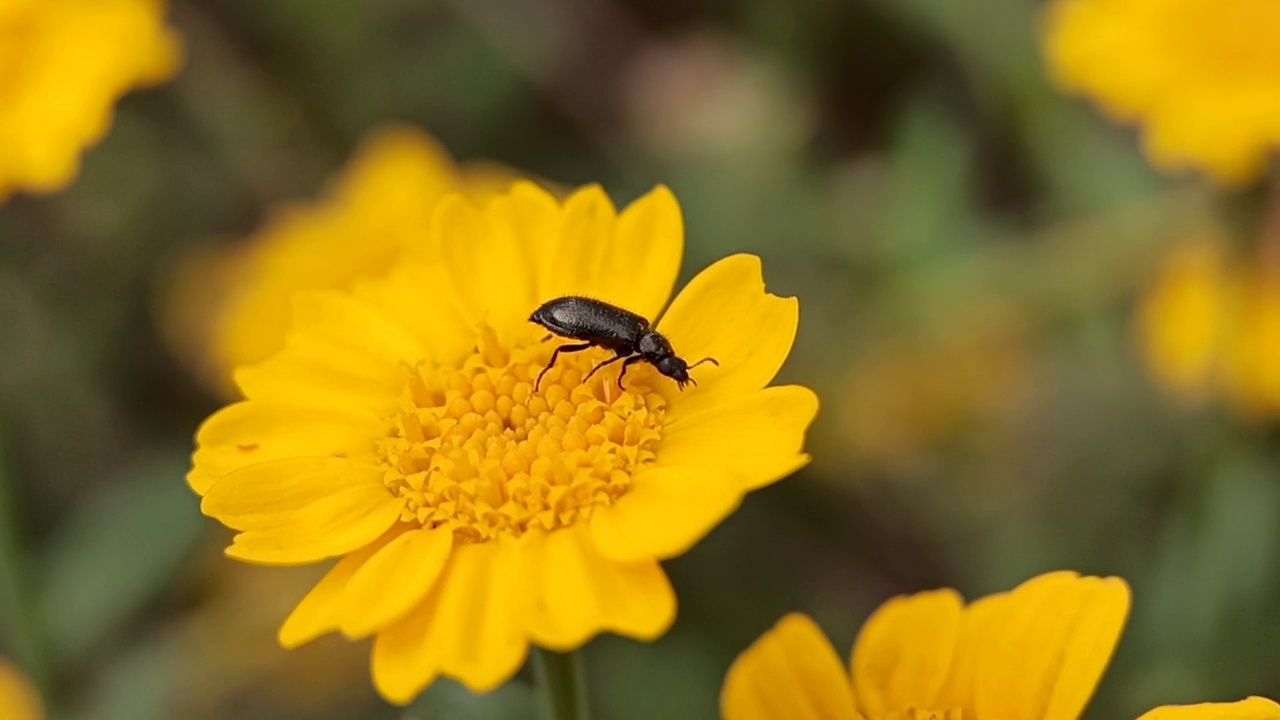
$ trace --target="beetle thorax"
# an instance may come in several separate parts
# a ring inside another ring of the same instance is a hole
[[[646,331],[639,339],[637,346],[638,352],[647,359],[654,360],[664,357],[670,356],[674,354],[672,347],[665,337],[654,331]]]

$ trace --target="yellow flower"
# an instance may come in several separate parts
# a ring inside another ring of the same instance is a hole
[[[264,360],[281,347],[289,322],[291,298],[300,290],[350,288],[358,279],[381,276],[394,265],[408,246],[421,241],[436,205],[448,192],[461,191],[476,199],[488,198],[509,188],[517,175],[497,165],[479,164],[458,168],[445,150],[421,130],[398,125],[375,133],[365,142],[326,198],[312,204],[293,206],[280,213],[244,243],[229,249],[187,257],[174,272],[160,307],[162,328],[168,344],[207,384],[229,398],[238,396],[231,376],[236,367]]]
[[[1245,417],[1274,417],[1280,414],[1280,268],[1259,265],[1246,271],[1234,316],[1229,319],[1232,324],[1223,349],[1223,373],[1226,395]]]
[[[1121,578],[1082,577],[1072,572],[1055,572],[1035,577],[1009,592],[988,596],[966,606],[956,591],[945,589],[894,598],[880,607],[867,621],[854,645],[849,671],[827,638],[811,619],[801,614],[789,614],[737,658],[727,674],[721,697],[721,713],[725,720],[1078,720],[1093,693],[1120,638],[1130,605],[1130,590]],[[1160,707],[1143,715],[1139,720],[1280,720],[1280,705],[1263,698],[1253,697],[1236,703]]]
[[[1280,268],[1270,266],[1264,257],[1249,265],[1231,257],[1225,238],[1211,232],[1172,250],[1140,304],[1137,329],[1146,364],[1156,381],[1182,399],[1196,403],[1221,395],[1246,418],[1274,417],[1280,413]]]
[[[985,307],[973,314],[953,317],[945,331],[894,335],[870,342],[866,353],[853,363],[839,413],[842,435],[849,440],[849,451],[857,461],[882,468],[900,468],[961,439],[976,426],[985,430],[1009,425],[1030,399],[1034,385],[1026,320],[1002,307]]]
[[[739,656],[727,674],[721,698],[721,713],[726,720],[1077,720],[1110,659],[1126,619],[1130,603],[1129,587],[1119,578],[1082,577],[1070,572],[1055,572],[1029,580],[1012,591],[989,596],[966,606],[956,591],[945,589],[891,599],[869,618],[856,640],[848,672],[822,631],[806,615],[790,614]]]
[[[1172,251],[1162,264],[1152,285],[1141,301],[1138,319],[1138,331],[1146,364],[1157,381],[1188,401],[1200,401],[1208,397],[1214,389],[1220,350],[1225,333],[1226,313],[1231,278],[1227,264],[1226,247],[1214,236],[1205,236],[1184,244]]]
[[[0,718],[7,720],[42,720],[45,716],[43,704],[37,692],[25,675],[12,665],[0,659]]]
[[[132,88],[163,82],[175,73],[181,58],[178,38],[163,22],[164,3],[160,0],[0,0],[0,203],[16,190],[51,192],[65,188],[78,172],[80,152],[100,139],[109,130],[115,101]]]
[[[237,560],[270,565],[298,565],[342,558],[281,627],[280,642],[289,648],[336,629],[351,639],[375,636],[371,672],[382,695],[404,704],[441,674],[481,692],[496,687],[520,668],[530,643],[567,652],[604,630],[643,640],[659,637],[673,621],[677,603],[659,561],[683,553],[735,508],[746,492],[774,481],[804,465],[803,438],[818,406],[813,392],[798,386],[767,387],[790,351],[798,321],[798,302],[765,293],[759,259],[744,254],[723,259],[692,279],[656,325],[684,358],[717,358],[693,372],[699,385],[682,391],[646,363],[632,367],[621,390],[617,364],[584,382],[588,370],[611,355],[601,349],[563,355],[538,388],[533,382],[559,344],[527,319],[547,299],[574,294],[596,297],[652,318],[661,313],[676,280],[683,250],[683,222],[675,197],[661,186],[618,214],[598,186],[580,190],[563,202],[527,182],[477,208],[460,195],[440,202],[424,242],[382,279],[356,283],[351,291],[300,295],[289,341],[277,355],[235,376],[247,400],[222,409],[200,428],[189,483],[203,497],[202,511],[240,532],[226,553]]]
[[[1152,163],[1161,169],[1202,168],[1223,184],[1250,182],[1263,172],[1268,154],[1280,147],[1280,4],[1270,0],[1055,0],[1049,9],[1045,51],[1053,80],[1066,91],[1090,96],[1113,118],[1143,125],[1145,150]]]

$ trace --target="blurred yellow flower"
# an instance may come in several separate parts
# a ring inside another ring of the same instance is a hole
[[[161,0],[0,0],[0,203],[15,191],[52,192],[66,187],[78,173],[80,153],[105,135],[112,120],[114,102],[131,89],[165,81],[177,71],[181,53],[178,37],[164,23],[165,3]]]
[[[1274,417],[1280,414],[1280,267],[1269,267],[1259,263],[1246,271],[1234,316],[1230,318],[1230,334],[1223,350],[1224,379],[1227,396],[1246,417]]]
[[[1175,248],[1164,261],[1139,308],[1138,325],[1145,361],[1155,379],[1186,400],[1202,401],[1212,393],[1223,339],[1232,278],[1229,274],[1226,248],[1213,236],[1206,236]]]
[[[737,658],[727,675],[721,697],[721,713],[726,720],[1075,720],[1081,715],[1109,661],[1125,624],[1130,604],[1129,586],[1119,578],[1082,577],[1072,572],[1054,572],[1030,580],[1011,591],[989,596],[966,606],[956,591],[946,589],[895,598],[882,605],[867,621],[856,640],[848,671],[822,631],[807,617],[796,613],[786,617]]]
[[[906,465],[958,439],[969,429],[1013,424],[1019,410],[1028,404],[1035,388],[1027,321],[1008,308],[987,306],[960,317],[952,317],[945,330],[913,336],[899,335],[869,342],[866,352],[853,363],[839,412],[841,431],[856,462],[891,468]]]
[[[406,703],[441,674],[481,692],[498,686],[520,667],[531,643],[565,652],[603,631],[649,640],[663,634],[675,617],[676,601],[659,561],[683,553],[735,508],[746,492],[772,482],[804,465],[803,438],[819,403],[806,387],[766,387],[789,354],[798,323],[798,302],[766,293],[759,259],[741,254],[717,262],[692,280],[663,314],[657,327],[685,357],[715,356],[721,365],[698,368],[698,386],[683,391],[643,363],[630,371],[623,390],[612,367],[583,382],[590,368],[611,355],[601,349],[562,356],[538,389],[533,382],[557,345],[527,319],[541,302],[570,293],[600,298],[652,318],[661,312],[673,288],[683,254],[683,222],[675,197],[661,186],[619,213],[598,186],[580,190],[563,202],[529,182],[478,207],[457,194],[440,202],[425,241],[381,279],[356,283],[351,291],[299,295],[290,339],[278,354],[235,375],[247,400],[220,410],[201,427],[189,479],[206,513],[240,532],[227,552],[233,558],[266,565],[301,565],[342,558],[281,627],[280,642],[289,648],[336,629],[351,639],[375,636],[372,670],[377,689],[392,702]]]
[[[172,275],[160,307],[162,328],[169,345],[207,384],[229,398],[238,396],[231,376],[236,367],[263,360],[282,346],[290,315],[290,301],[299,290],[348,288],[358,279],[383,275],[409,246],[423,241],[433,210],[446,193],[458,191],[480,200],[506,190],[518,176],[497,164],[473,164],[459,169],[444,149],[421,130],[398,125],[377,132],[366,141],[327,197],[317,202],[291,207],[278,214],[244,244],[186,258]]]
[[[25,675],[15,667],[0,659],[0,718],[7,720],[42,720],[45,716],[43,704],[37,692]]]
[[[1114,119],[1142,124],[1145,150],[1152,163],[1161,169],[1200,168],[1222,183],[1239,184],[1258,178],[1270,153],[1280,147],[1280,4],[1272,0],[1055,0],[1048,11],[1045,51],[1052,78],[1065,91],[1091,96]]]
[[[1137,329],[1145,362],[1156,381],[1186,401],[1198,403],[1220,395],[1246,417],[1273,417],[1280,413],[1280,267],[1273,267],[1263,258],[1251,264],[1236,262],[1221,235],[1210,233],[1175,248],[1165,260],[1140,304]]]

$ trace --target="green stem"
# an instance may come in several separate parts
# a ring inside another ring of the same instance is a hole
[[[543,697],[544,720],[588,720],[589,716],[587,704],[586,689],[580,653],[559,653],[539,648],[535,649],[534,668],[538,686]]]

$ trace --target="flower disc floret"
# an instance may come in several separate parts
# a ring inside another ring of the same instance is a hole
[[[455,369],[420,363],[411,370],[389,436],[377,444],[387,470],[385,481],[392,492],[406,500],[400,520],[430,528],[444,527],[455,533],[455,541],[478,542],[505,535],[518,537],[531,528],[552,531],[589,520],[595,507],[611,505],[629,490],[632,476],[656,460],[667,404],[663,395],[636,381],[622,389],[603,373],[584,383],[597,354],[565,355],[535,390],[535,379],[550,357],[546,343],[503,353],[489,332],[487,344]]]

